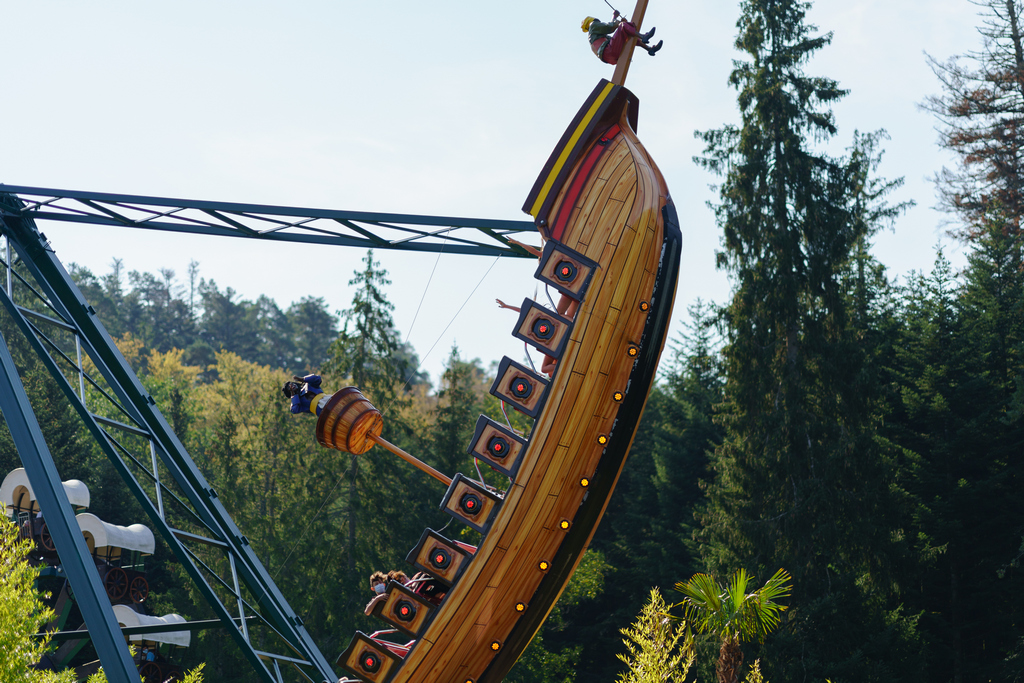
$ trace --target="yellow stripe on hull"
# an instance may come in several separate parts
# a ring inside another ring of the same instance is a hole
[[[584,133],[614,88],[613,83],[607,83],[596,100],[589,109],[584,118],[576,128],[571,137],[568,144],[561,151],[552,169],[544,183],[529,213],[535,217],[546,199],[572,150]]]

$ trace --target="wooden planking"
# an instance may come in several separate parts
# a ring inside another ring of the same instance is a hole
[[[607,165],[614,174],[615,181],[598,181],[587,194],[585,201],[581,204],[579,218],[563,232],[563,239],[567,245],[577,245],[572,247],[592,259],[597,260],[591,251],[595,248],[600,249],[613,233],[618,231],[621,225],[613,220],[614,211],[622,205],[620,200],[613,200],[612,195],[621,181],[635,185],[636,181],[635,175],[636,167],[631,158],[627,156],[622,158],[615,157],[609,158]],[[610,166],[614,160],[616,166]],[[628,150],[627,146],[623,144],[623,148]]]
[[[551,562],[555,553],[565,536],[563,532],[538,531],[535,527],[529,537],[534,542],[517,557],[512,558],[507,575],[513,578],[493,597],[488,632],[490,638],[503,640],[511,630],[520,615],[514,608],[516,601],[529,602],[529,596],[519,597],[514,588],[516,578],[524,577],[532,588],[529,592],[530,596],[545,574],[537,568],[538,560],[545,559]],[[450,680],[449,676],[454,673],[449,666],[438,671],[439,677],[431,680]],[[489,660],[485,660],[478,670],[482,672]]]
[[[511,546],[512,566],[508,567],[510,579],[507,583],[496,575],[505,573],[499,569],[494,578],[506,585],[506,594],[510,600],[517,598],[527,601],[543,576],[532,567],[539,558],[550,559],[562,538],[562,534],[538,534],[537,529],[539,524],[549,524],[553,513],[550,509],[552,505],[544,505],[538,512],[535,499],[535,503],[531,511],[535,515],[523,516],[521,524],[515,519],[510,527],[518,532],[513,534],[513,541],[507,545]],[[582,494],[581,489],[578,497],[571,501],[572,507],[578,507]],[[514,585],[522,582],[523,578],[527,579],[528,585],[515,590]],[[551,467],[548,471],[557,471],[559,467]],[[548,502],[552,503],[557,499],[549,498]],[[535,496],[540,492],[531,492]]]
[[[627,298],[631,293],[635,299],[636,292],[635,287],[639,285],[639,280],[644,272],[644,268],[638,268],[629,273],[629,277],[624,277],[618,281],[611,298],[610,307],[615,310],[620,311],[624,309]],[[650,249],[653,235],[652,231],[645,229],[634,237],[630,246],[630,256],[640,261],[643,253]]]
[[[538,534],[535,526],[532,533],[535,540],[533,551],[529,552],[525,548],[519,554],[516,564],[520,565],[519,571],[526,573],[532,569],[531,565],[539,559],[550,559],[551,555],[561,541],[561,535],[556,532],[554,536],[550,534]],[[547,517],[547,526],[555,525],[561,517],[571,518],[573,509],[578,508],[579,500],[568,500],[569,496],[549,494],[549,505],[545,505],[540,517],[542,521]],[[514,601],[510,596],[508,602],[507,609],[513,609]],[[561,483],[556,483],[555,489],[562,488]],[[592,449],[576,449],[577,456],[583,450]],[[518,534],[524,538],[529,537],[522,534]],[[577,465],[579,458],[572,464]],[[564,483],[564,472],[562,478]]]
[[[567,383],[567,391],[571,391],[573,397],[578,395],[586,379],[586,374],[577,370],[571,370],[570,377]],[[564,424],[555,424],[552,431],[558,436],[557,447],[567,447],[570,443],[567,432],[564,428]],[[565,371],[570,371],[568,367]]]
[[[561,443],[566,444],[566,436],[574,449],[587,451],[586,443],[591,436],[595,439],[598,432],[589,416],[597,412],[595,405],[606,402],[611,403],[610,393],[613,389],[607,386],[595,386],[592,381],[587,390],[589,397],[581,412],[584,419],[577,422],[577,428],[570,434],[562,433]],[[598,336],[598,347],[588,354],[582,350],[579,355],[601,356],[604,360],[602,370],[609,370],[609,365],[616,362],[624,367],[627,377],[633,363],[625,354],[625,345],[622,343],[622,358],[616,358],[614,353],[609,353],[607,347],[616,338],[621,340],[626,332],[605,319],[601,335]],[[563,482],[567,475],[564,471],[557,477]],[[625,278],[626,284],[634,282],[636,278]],[[636,245],[648,240],[634,240],[633,244]],[[602,422],[612,415],[602,416]],[[642,314],[636,317],[643,319],[647,316]],[[590,460],[589,456],[584,456],[584,461]],[[639,268],[640,273],[644,272],[645,268]],[[574,474],[577,467],[573,466]],[[594,339],[591,335],[587,339]]]
[[[593,230],[593,241],[586,248],[581,250],[583,254],[592,253],[599,256],[608,246],[617,246],[623,235],[623,228],[630,229],[632,221],[629,220],[632,214],[630,205],[622,202],[614,201],[609,198],[598,217],[598,227]],[[632,203],[636,201],[635,195],[631,199]],[[626,171],[633,171],[632,167]]]
[[[596,207],[602,207],[610,198],[614,185],[609,186],[611,178],[620,176],[624,172],[620,167],[635,167],[634,161],[629,157],[630,148],[620,134],[612,143],[612,148],[606,151],[598,165],[592,172],[593,178],[588,188],[581,192],[576,202],[576,208],[579,212],[574,220],[567,225],[562,237],[562,242],[574,249],[583,251],[576,246],[583,235],[589,244],[600,240],[594,231],[603,227],[615,227],[598,225],[599,212],[595,213]]]
[[[503,559],[504,555],[508,554],[508,550],[499,548],[495,550],[491,557],[499,560],[498,564],[502,564],[501,560]],[[499,576],[495,574],[487,578],[487,587],[498,587],[500,583]]]
[[[611,148],[606,153],[599,168],[594,171],[595,177],[608,181],[618,174],[614,171],[632,152],[626,141],[626,135],[620,132],[611,143]],[[629,163],[633,163],[632,158]]]
[[[564,482],[554,487],[558,492],[549,494],[551,505],[547,516],[548,518],[544,528],[564,537],[565,533],[568,529],[562,529],[560,524],[563,519],[568,519],[571,523],[571,517],[564,514],[566,503],[572,503],[570,499],[575,497],[566,494]],[[578,502],[574,505],[578,508],[579,504]]]
[[[558,469],[557,471],[555,468],[550,468],[548,471],[549,476],[545,477],[542,483],[541,489],[543,493],[544,488],[551,488],[550,474],[555,471],[556,477],[555,482],[553,488],[557,489],[561,488],[564,484],[565,476],[564,467]],[[632,363],[624,353],[625,361],[625,365],[628,367],[632,366]],[[579,507],[579,502],[573,502],[573,505]],[[571,449],[568,451],[578,451],[581,449]],[[551,518],[555,518],[555,514],[551,514]],[[598,396],[597,400],[600,401],[602,397]],[[562,470],[560,474],[558,470]],[[574,408],[579,408],[578,406]],[[573,411],[574,413],[578,411]],[[582,417],[581,415],[577,417]],[[574,469],[573,467],[569,469]],[[603,400],[607,400],[606,398]]]
[[[535,500],[535,491],[524,492],[528,498],[525,504],[516,505],[504,529],[503,544],[510,550],[503,555],[509,560],[494,568],[494,579],[485,582],[500,581],[505,574],[511,576],[511,583],[505,585],[511,591],[518,583],[524,583],[530,587],[520,592],[531,596],[542,577],[539,572],[514,572],[510,574],[509,570],[514,569],[520,557],[528,554],[531,545],[530,532],[535,529],[535,523],[539,512],[531,502]],[[482,591],[476,585],[470,587],[468,598],[460,614],[462,625],[456,625],[456,631],[447,638],[439,638],[437,642],[438,646],[445,646],[447,641],[460,639],[467,627],[466,624],[485,606],[481,603]],[[531,489],[536,488],[536,482],[531,480],[527,487]],[[485,543],[496,533],[492,530]],[[465,574],[459,586],[467,579]],[[471,563],[469,570],[475,569]]]
[[[556,455],[555,461],[562,464],[558,467],[549,468],[542,483],[542,489],[550,492],[567,492],[559,494],[572,499],[574,505],[578,506],[582,499],[584,491],[579,485],[579,474],[572,464],[581,448],[581,444],[574,443],[568,447],[559,446],[559,451]],[[573,491],[577,495],[569,495]],[[596,447],[596,434],[594,443]]]
[[[622,224],[628,226],[633,226],[637,223],[633,218],[634,211],[633,207],[637,203],[636,199],[638,194],[637,187],[633,186],[625,201],[620,206],[618,215],[613,220],[618,224]],[[622,240],[623,233],[609,235],[606,241],[607,245],[618,246],[619,240]]]
[[[539,553],[552,554],[561,542],[562,534],[537,533],[537,521],[550,512],[545,512],[546,505],[539,510],[535,504],[532,509],[517,510],[506,526],[503,545],[516,547],[515,553],[506,553],[508,567],[499,568],[497,573],[512,577],[506,585],[508,598],[514,606],[514,594],[531,595],[544,575],[533,566]],[[531,489],[536,487],[539,482],[531,480]],[[516,590],[516,585],[523,585],[520,589]],[[536,491],[531,491],[532,495],[536,496]],[[529,598],[520,598],[527,602]],[[470,614],[463,614],[464,619]]]
[[[639,299],[642,294],[648,298],[653,287],[653,280],[651,284],[651,289],[642,290],[642,284],[650,272],[644,268],[638,268],[632,272],[631,278],[620,283],[613,297],[611,306],[623,311],[628,308],[636,308]],[[647,228],[634,243],[640,245],[636,250],[638,258],[642,254],[650,251],[656,235],[655,231]],[[635,337],[632,341],[638,341]]]
[[[616,389],[607,385],[608,374],[605,368],[594,368],[589,376],[590,382],[586,394],[586,398],[579,406],[574,417],[576,417],[575,426],[569,429],[570,443],[576,446],[586,440],[580,435],[584,425],[591,415],[598,414],[605,414],[609,408],[613,410],[617,409],[611,398],[611,393]],[[606,323],[602,330],[602,337],[615,333],[616,327]],[[597,437],[597,433],[593,433],[593,440]]]
[[[426,680],[444,681],[454,674],[452,667],[465,662],[473,669],[473,660],[481,662],[481,672],[492,655],[487,651],[472,648],[472,644],[479,642],[474,634],[479,627],[481,618],[490,621],[492,617],[480,617],[485,612],[502,616],[501,620],[493,624],[494,628],[487,628],[486,633],[491,637],[503,640],[519,615],[514,609],[514,603],[519,599],[528,602],[543,577],[543,572],[536,568],[534,560],[540,550],[551,548],[553,534],[546,532],[538,532],[535,524],[530,524],[529,528],[519,530],[532,532],[519,534],[524,540],[523,547],[514,555],[505,553],[506,560],[497,570],[500,575],[510,577],[506,582],[498,578],[501,588],[489,587],[477,592],[479,596],[461,613],[462,623],[454,625],[456,630],[449,642],[463,643],[462,650],[472,650],[472,655],[457,661],[440,660],[432,669],[432,676]],[[436,646],[449,650],[458,650],[447,645],[440,638]],[[507,623],[505,630],[498,630],[497,625]]]
[[[602,264],[600,287],[592,287],[577,318],[577,324],[552,384],[552,395],[561,397],[543,409],[528,450],[530,473],[523,485],[510,488],[495,527],[482,543],[478,555],[446,601],[423,642],[412,651],[395,681],[445,681],[484,670],[492,655],[473,646],[461,658],[441,655],[440,650],[460,651],[459,643],[485,643],[506,636],[514,625],[518,614],[504,615],[524,592],[535,590],[544,574],[528,570],[535,556],[556,550],[565,534],[558,529],[547,530],[579,503],[571,493],[579,484],[568,476],[575,471],[591,472],[590,464],[600,457],[601,447],[588,441],[597,431],[576,428],[577,435],[567,442],[560,427],[573,423],[593,426],[614,417],[614,409],[583,412],[577,397],[591,395],[596,384],[612,381],[621,365],[627,377],[632,362],[618,358],[611,348],[643,325],[646,314],[639,313],[629,295],[622,297],[627,310],[623,316],[597,315],[602,301],[610,304],[623,280],[631,284],[633,296],[639,299],[652,284],[659,253],[644,254],[628,273],[622,263],[635,250],[632,241],[651,242],[650,220],[658,220],[659,192],[646,193],[637,188],[631,202],[623,202],[609,218],[608,206],[592,220],[622,224],[622,214],[644,214],[641,221],[632,221],[642,234],[623,243],[624,252],[608,242],[620,240],[611,228],[597,255]],[[566,232],[591,220],[580,212]],[[646,163],[631,166],[636,174],[644,177],[649,170]],[[486,634],[472,630],[472,626],[487,623]],[[639,182],[649,187],[661,184],[646,177]],[[595,366],[607,366],[612,373],[594,373]],[[473,619],[471,626],[459,628],[469,616]],[[597,248],[592,238],[586,249],[592,252]],[[592,341],[595,334],[605,340],[603,344]],[[534,497],[546,491],[543,503]],[[492,592],[486,593],[482,584],[488,584]],[[603,268],[610,257],[613,267]]]

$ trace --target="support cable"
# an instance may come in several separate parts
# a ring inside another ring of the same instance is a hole
[[[344,472],[337,480],[334,486],[324,499],[314,516],[307,524],[301,535],[293,545],[285,559],[272,577],[275,581],[280,573],[287,565],[288,561],[312,525],[316,520],[335,492],[340,485],[345,479]]]
[[[406,336],[405,343],[408,344],[412,331],[414,327],[428,291],[441,256],[444,252],[444,248],[447,243],[451,228],[445,233],[445,239],[440,250],[437,255],[436,259],[416,310],[411,324]]]
[[[495,258],[491,264],[476,285],[439,335],[433,344],[416,366],[413,373],[415,373],[434,349],[468,303],[472,298],[479,287],[487,277],[501,256]],[[388,411],[394,404],[397,400],[397,396],[382,412],[382,415],[386,415]],[[412,376],[411,374],[402,389],[403,393],[408,387],[411,382]]]

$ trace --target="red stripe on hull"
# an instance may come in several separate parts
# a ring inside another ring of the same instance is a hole
[[[588,154],[576,175],[570,188],[562,202],[558,216],[551,232],[551,239],[560,241],[565,228],[571,215],[576,202],[589,177],[590,173],[604,152],[608,149],[610,141],[620,132],[619,124],[615,124],[605,132]]]

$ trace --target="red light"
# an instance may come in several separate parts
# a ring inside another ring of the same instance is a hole
[[[435,561],[438,565],[444,562],[444,556],[440,554],[439,554],[435,556]]]
[[[367,668],[372,668],[374,664],[374,660],[373,659],[368,657],[364,661],[364,666]]]
[[[409,609],[406,607],[402,607],[400,611],[403,616],[407,616],[409,613]]]
[[[494,449],[494,450],[499,452],[503,450],[503,448],[501,444],[499,443],[500,444],[495,444]]]

